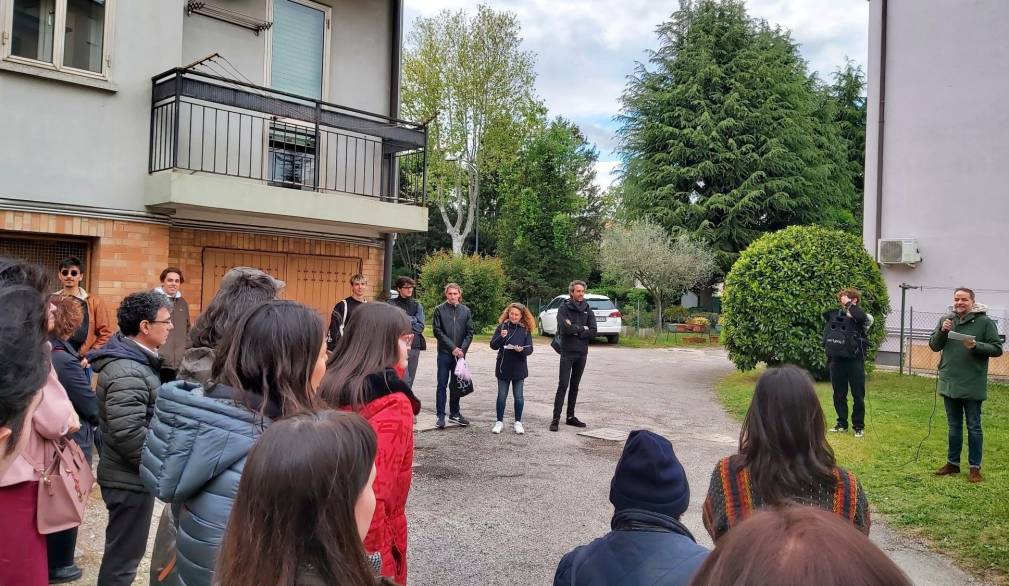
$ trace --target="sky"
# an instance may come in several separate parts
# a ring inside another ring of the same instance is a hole
[[[657,47],[654,29],[679,7],[679,0],[486,0],[405,0],[405,27],[408,34],[416,18],[435,16],[439,11],[464,9],[473,13],[478,4],[483,3],[496,10],[516,13],[522,25],[523,48],[536,54],[537,92],[553,116],[559,115],[574,121],[598,148],[597,183],[604,188],[613,181],[612,172],[618,168],[614,117],[620,110],[619,98],[636,63],[647,59],[646,51]],[[868,50],[868,0],[746,0],[749,15],[789,29],[809,67],[825,79],[848,57],[865,67]]]

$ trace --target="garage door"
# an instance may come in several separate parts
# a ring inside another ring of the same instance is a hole
[[[295,300],[314,308],[327,319],[335,303],[351,294],[349,282],[351,276],[361,271],[362,260],[358,258],[337,257],[314,255],[291,254],[208,248],[203,252],[203,277],[202,298],[204,304],[208,303],[216,292],[225,273],[235,266],[249,266],[265,271],[279,279],[286,281],[287,285],[282,294],[282,298]]]

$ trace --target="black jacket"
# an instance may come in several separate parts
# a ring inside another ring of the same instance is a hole
[[[99,411],[98,398],[91,386],[91,382],[80,363],[80,357],[69,342],[51,336],[52,352],[52,363],[60,382],[63,386],[81,422],[81,427],[79,431],[74,433],[72,437],[86,454],[90,454],[94,441],[94,428],[99,425]]]
[[[411,349],[422,350],[427,350],[426,340],[423,335],[425,324],[425,318],[423,306],[413,298],[408,298],[399,297],[388,300],[390,304],[403,310],[410,317],[412,332],[414,336]]]
[[[569,298],[559,307],[557,315],[557,331],[560,336],[561,354],[587,354],[589,341],[597,336],[597,328],[595,315],[587,301],[577,303]],[[566,322],[570,321],[570,325]]]
[[[527,358],[533,351],[533,342],[531,332],[520,324],[518,325],[508,322],[498,325],[490,342],[490,347],[498,352],[495,374],[499,380],[523,380],[528,377]],[[504,349],[504,345],[523,346],[523,352],[518,352],[513,349]],[[503,337],[501,333],[505,328],[509,334]]]
[[[351,296],[338,302],[334,307],[331,313],[331,319],[329,327],[329,334],[327,340],[327,347],[329,351],[333,350],[350,320],[354,310],[364,303],[358,301]],[[346,315],[346,321],[343,320]]]
[[[588,544],[577,548],[563,557],[555,573],[554,586],[606,586],[616,584],[665,586],[686,586],[708,554],[708,550],[697,544],[687,528],[675,519],[658,513],[636,509],[627,509],[616,512],[611,522],[612,532]]]
[[[433,329],[437,342],[437,352],[450,354],[457,347],[467,352],[474,334],[474,329],[471,310],[465,304],[453,305],[446,302],[437,306],[434,313]]]
[[[868,314],[855,303],[851,303],[846,309],[837,309],[828,311],[823,314],[824,319],[828,323],[836,319],[848,317],[852,320],[858,329],[860,342],[858,354],[854,358],[864,358],[865,354],[865,350],[868,345],[867,336],[868,327],[871,325]],[[828,356],[828,362],[837,358]]]
[[[97,472],[98,483],[101,487],[146,492],[139,475],[142,451],[160,385],[161,359],[150,354],[120,332],[114,335],[105,346],[89,353],[88,358],[98,377],[97,393],[99,404],[102,444]]]

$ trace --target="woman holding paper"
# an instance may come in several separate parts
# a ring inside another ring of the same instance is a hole
[[[491,431],[496,434],[500,433],[504,426],[503,420],[506,400],[508,396],[509,386],[513,389],[515,404],[515,418],[514,429],[516,434],[524,434],[524,428],[521,421],[524,402],[523,394],[524,380],[528,377],[527,356],[533,352],[532,335],[534,328],[534,318],[528,309],[520,303],[511,303],[501,314],[500,323],[496,329],[490,343],[491,348],[498,351],[495,373],[498,381],[498,393],[496,407],[496,422]]]

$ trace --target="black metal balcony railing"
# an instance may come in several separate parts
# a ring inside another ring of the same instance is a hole
[[[426,128],[422,125],[194,71],[175,68],[153,78],[150,143],[149,173],[175,169],[245,178],[289,188],[351,194],[416,205],[426,204]]]

